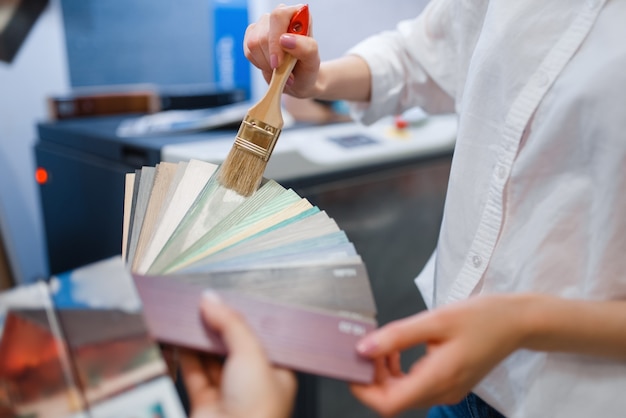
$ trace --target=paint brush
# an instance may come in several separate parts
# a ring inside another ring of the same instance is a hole
[[[296,59],[287,53],[281,65],[274,70],[266,94],[254,105],[250,108],[241,124],[231,150],[221,166],[218,179],[221,185],[244,196],[250,196],[257,190],[262,180],[265,169],[279,136],[284,123],[281,112],[281,98],[285,84],[296,63]],[[309,14],[308,5],[303,5],[293,16],[288,27],[287,33],[303,35],[308,35],[309,25]]]

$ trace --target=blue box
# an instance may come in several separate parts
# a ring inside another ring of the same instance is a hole
[[[225,89],[242,88],[247,92],[247,98],[250,98],[251,82],[250,64],[243,52],[243,43],[245,31],[249,23],[248,10],[248,4],[246,0],[213,0],[213,9],[214,63],[214,73],[216,84],[221,88]]]

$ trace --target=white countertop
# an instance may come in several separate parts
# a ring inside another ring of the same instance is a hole
[[[265,171],[265,177],[280,181],[335,172],[406,159],[452,151],[455,143],[456,131],[456,114],[429,116],[403,129],[395,128],[394,118],[385,118],[370,126],[365,126],[352,122],[321,126],[285,129],[281,134]],[[205,141],[166,145],[161,152],[162,161],[177,162],[193,158],[220,164],[225,159],[233,143],[234,137],[230,135],[221,137],[217,136]]]

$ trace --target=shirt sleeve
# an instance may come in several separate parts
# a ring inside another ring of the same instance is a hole
[[[366,39],[348,51],[348,53],[360,56],[368,63],[372,76],[372,88],[371,101],[367,103],[350,103],[352,115],[363,123],[370,124],[384,116],[399,114],[412,107],[420,107],[429,113],[445,113],[454,111],[454,100],[457,83],[456,47],[454,28],[451,24],[453,17],[453,0],[433,0],[416,19],[401,21],[394,31],[386,31]]]
[[[431,255],[429,259],[422,269],[418,276],[414,280],[415,283],[427,308],[432,309],[434,308],[435,292],[436,287],[435,280],[436,252],[436,249]]]

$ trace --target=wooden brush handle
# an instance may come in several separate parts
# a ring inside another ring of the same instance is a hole
[[[295,65],[297,60],[292,55],[286,54],[282,64],[274,70],[268,89],[262,99],[249,109],[248,115],[260,121],[262,121],[278,129],[282,129],[284,123],[281,110],[281,99],[285,84]]]

